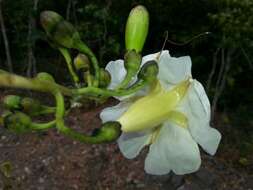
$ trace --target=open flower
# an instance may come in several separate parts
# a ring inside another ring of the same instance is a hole
[[[209,125],[210,119],[210,103],[203,87],[197,80],[191,78],[191,60],[188,56],[176,58],[170,56],[168,51],[163,51],[159,58],[158,62],[159,72],[157,76],[157,80],[154,84],[147,87],[132,95],[120,98],[121,102],[115,106],[106,108],[101,112],[100,116],[103,122],[112,121],[118,121],[122,126],[123,133],[118,140],[118,144],[121,151],[126,158],[131,159],[137,156],[142,148],[149,145],[149,150],[145,162],[145,171],[150,174],[161,175],[169,173],[171,170],[176,174],[180,175],[194,172],[199,169],[201,162],[200,154],[198,144],[209,154],[214,155],[220,142],[221,137],[220,133]],[[124,78],[126,71],[124,68],[123,60],[117,60],[109,63],[105,68],[110,72],[112,79],[109,88],[114,89]],[[143,57],[142,65],[148,61],[156,59],[158,54],[152,54]],[[134,77],[132,82],[137,81]]]

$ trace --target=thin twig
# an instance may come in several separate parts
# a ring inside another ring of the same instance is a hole
[[[2,9],[2,0],[0,0],[0,22],[1,30],[4,42],[6,56],[7,62],[7,66],[9,71],[12,72],[13,72],[13,69],[11,56],[10,52],[9,43],[6,31],[6,26],[5,26],[3,14]]]
[[[208,77],[206,88],[208,93],[210,91],[210,87],[212,82],[213,76],[214,76],[217,64],[217,58],[219,51],[220,53],[220,48],[217,48],[217,49],[213,55],[213,62],[212,69]]]
[[[243,47],[240,47],[241,50],[247,61],[249,65],[250,69],[253,69],[253,64],[250,59],[248,55]]]
[[[213,121],[215,111],[217,106],[218,101],[221,95],[225,88],[226,81],[229,69],[230,69],[231,61],[232,52],[234,51],[228,50],[226,57],[226,59],[225,59],[223,54],[222,59],[222,63],[224,72],[223,73],[222,77],[220,79],[219,84],[216,89],[214,99],[213,97],[212,108],[212,119]]]

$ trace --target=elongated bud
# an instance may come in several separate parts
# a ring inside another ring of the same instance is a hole
[[[37,74],[36,78],[39,80],[53,82],[55,82],[54,78],[53,77],[53,76],[48,73],[44,72],[41,72]]]
[[[121,134],[121,126],[119,122],[114,121],[110,121],[103,124],[101,128],[99,128],[94,131],[92,136],[96,136],[98,138],[103,142],[112,142],[118,139],[118,138]]]
[[[76,40],[80,40],[80,38],[79,34],[72,24],[65,20],[64,19],[62,16],[55,12],[51,11],[44,11],[43,13],[42,11],[40,18],[42,26],[46,32],[49,37],[55,42],[59,45],[69,48],[71,48],[73,47]]]
[[[151,60],[151,61],[146,62],[142,67],[139,73],[138,74],[138,78],[146,81],[151,82],[155,80],[157,75],[159,71],[158,65],[156,61],[155,60]]]
[[[127,21],[125,33],[125,37],[126,49],[129,50],[136,50],[138,53],[142,51],[148,32],[149,22],[149,16],[148,12],[144,6],[139,5],[132,9],[130,13]]]
[[[58,44],[67,48],[73,48],[76,41],[80,41],[80,37],[79,34],[72,24],[64,20],[65,21],[62,21],[57,25],[55,29],[52,33],[52,39]]]
[[[21,99],[23,99],[19,96],[15,95],[9,95],[5,97],[3,101],[4,106],[5,108],[10,110],[12,111],[17,110],[21,110],[22,108],[21,103]]]
[[[74,61],[74,65],[76,70],[79,71],[79,70],[83,72],[85,72],[89,70],[90,66],[90,62],[87,56],[84,54],[79,53],[75,58]]]
[[[130,70],[134,72],[137,72],[140,66],[141,62],[141,55],[134,50],[132,50],[128,51],[125,55],[124,60],[124,66],[127,71],[131,71]]]
[[[110,73],[106,70],[102,68],[100,68],[100,78],[99,83],[100,87],[106,88],[104,87],[106,87],[110,84],[111,80],[111,78]]]
[[[40,21],[42,26],[46,32],[47,34],[51,36],[52,32],[54,31],[56,27],[60,22],[64,20],[62,16],[57,13],[53,11],[43,11],[40,16]]]
[[[9,115],[4,118],[4,127],[13,132],[18,133],[22,133],[30,131],[30,126],[32,122],[30,117],[25,114],[21,112],[16,112],[16,113]]]

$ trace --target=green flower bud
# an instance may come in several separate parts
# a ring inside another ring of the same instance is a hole
[[[112,142],[118,139],[118,138],[121,134],[121,126],[119,122],[114,121],[110,121],[103,124],[101,128],[97,129],[93,132],[92,136],[95,136],[103,142]]]
[[[137,72],[139,69],[141,62],[142,58],[141,55],[134,50],[132,50],[128,51],[125,55],[124,60],[125,60],[124,62],[124,66],[127,71]]]
[[[106,70],[102,68],[100,68],[100,78],[99,83],[100,87],[104,87],[104,88],[108,86],[109,85],[111,81],[111,77],[110,73]]]
[[[3,101],[4,107],[7,109],[12,110],[10,111],[18,110],[22,109],[21,103],[21,99],[23,99],[19,96],[15,95],[9,95],[5,97]]]
[[[138,78],[143,80],[146,81],[151,82],[155,80],[157,75],[159,71],[159,68],[157,62],[155,60],[151,60],[151,61],[146,62],[142,67],[139,73],[138,74]]]
[[[144,6],[140,6],[140,5],[132,9],[130,13],[127,21],[125,33],[125,37],[126,49],[129,50],[136,50],[138,53],[142,51],[148,32],[149,22],[149,16],[148,12]]]
[[[67,21],[65,21],[63,17],[57,13],[52,11],[45,11],[41,13],[40,19],[42,26],[51,39],[59,45],[69,48],[71,48],[73,47],[76,40],[80,41],[80,37],[78,32],[76,30],[72,24]]]
[[[55,29],[52,33],[52,39],[58,44],[67,48],[73,48],[75,43],[75,42],[80,41],[80,37],[79,34],[72,24],[64,20],[64,21],[59,22]]]
[[[62,16],[55,12],[51,11],[43,11],[40,16],[40,21],[42,26],[48,35],[51,36],[52,32],[54,31],[56,27],[60,22],[64,20]]]
[[[44,72],[41,72],[37,74],[36,78],[39,80],[53,82],[55,82],[54,78],[53,77],[53,76],[48,73]]]
[[[21,112],[16,112],[16,113],[9,115],[8,116],[4,118],[4,124],[5,128],[6,128],[11,131],[17,133],[22,133],[30,131],[30,126],[32,122],[30,117],[25,114]]]
[[[75,68],[77,71],[82,70],[84,72],[88,71],[90,67],[90,62],[87,56],[84,54],[79,53],[74,60],[74,64]]]

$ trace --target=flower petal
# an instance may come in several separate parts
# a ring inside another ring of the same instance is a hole
[[[122,153],[126,158],[131,159],[135,158],[140,152],[142,148],[148,144],[150,142],[151,134],[148,130],[147,132],[126,133],[122,133],[122,134],[118,140],[118,144],[120,149]]]
[[[176,175],[181,175],[194,172],[199,169],[201,163],[200,154],[198,147],[196,143],[192,138],[188,130],[173,123],[165,122],[162,127],[160,133],[155,142],[151,146],[149,152],[145,161],[145,172],[156,175],[163,175],[169,173],[171,169]]]
[[[189,56],[179,57],[180,58],[171,57],[168,51],[163,51],[162,55],[160,56],[159,63],[159,69],[158,78],[163,86],[164,88],[169,89],[174,85],[178,84],[179,83],[184,80],[189,79],[187,78],[191,77],[191,60]]]
[[[152,60],[156,60],[159,53],[159,52],[151,54],[144,56],[143,56],[142,60],[141,67],[147,62]],[[169,51],[166,51],[168,50],[164,51],[163,50],[162,54]]]
[[[188,92],[177,109],[178,110],[182,112],[186,115],[187,115],[189,124],[189,129],[193,137],[200,145],[205,151],[212,155],[214,155],[217,149],[221,139],[221,134],[215,129],[210,127],[210,104],[208,98],[202,85],[197,80],[193,80]]]
[[[126,70],[124,66],[124,61],[122,60],[117,60],[115,61],[111,61],[106,65],[105,69],[110,73],[111,77],[111,83],[109,84],[108,89],[113,89],[119,84],[120,84],[121,80],[122,82],[126,74]]]
[[[100,114],[100,117],[103,123],[107,122],[108,121],[115,121],[127,110],[130,105],[130,103],[128,102],[122,102],[118,104],[117,105],[112,107],[108,107],[102,110]]]

